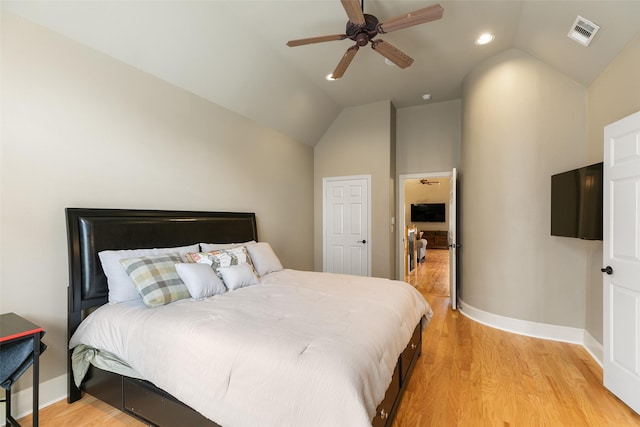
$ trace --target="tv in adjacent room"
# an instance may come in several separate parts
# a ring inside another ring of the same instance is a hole
[[[558,236],[579,238],[587,240],[602,240],[603,220],[603,162],[587,166],[551,176],[551,235]]]
[[[446,222],[445,209],[445,203],[421,203],[417,204],[411,204],[411,222]]]

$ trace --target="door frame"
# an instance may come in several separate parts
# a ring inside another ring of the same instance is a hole
[[[323,271],[327,271],[327,241],[326,212],[327,204],[326,191],[327,183],[330,182],[352,180],[358,180],[362,179],[366,180],[367,202],[367,219],[368,225],[366,230],[367,234],[366,254],[367,260],[367,276],[371,276],[372,267],[371,264],[371,248],[373,240],[372,235],[372,217],[371,206],[372,202],[371,197],[371,175],[354,175],[350,176],[322,177],[322,250],[323,258],[322,265]]]
[[[405,200],[404,187],[406,179],[433,178],[452,178],[452,170],[444,172],[434,172],[424,173],[404,174],[398,176],[398,203],[396,211],[396,217],[397,249],[397,279],[403,281],[405,280],[404,262],[404,231],[406,226],[405,219]]]

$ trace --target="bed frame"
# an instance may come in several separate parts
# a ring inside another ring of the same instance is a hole
[[[84,318],[94,309],[108,302],[108,291],[107,282],[98,257],[98,251],[109,250],[182,246],[200,242],[215,243],[230,243],[258,240],[255,213],[100,209],[66,208],[70,285],[68,289],[68,340]],[[84,391],[124,412],[153,425],[164,426],[219,426],[149,382],[128,377],[91,367],[79,390],[74,383],[71,365],[71,351],[68,357],[68,402],[72,403],[80,399]],[[409,343],[399,358],[391,383],[373,421],[373,427],[390,427],[411,373],[421,350],[421,329],[418,323]]]

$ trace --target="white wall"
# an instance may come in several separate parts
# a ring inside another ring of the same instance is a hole
[[[511,49],[488,60],[474,69],[465,79],[463,84],[462,201],[462,276],[460,296],[465,303],[484,311],[508,317],[553,325],[583,328],[585,321],[585,243],[577,239],[550,236],[550,178],[552,174],[584,165],[586,132],[586,89],[538,60],[516,49]]]
[[[1,53],[2,121],[0,158],[0,312],[16,312],[44,327],[49,348],[42,357],[41,378],[42,382],[66,373],[66,290],[68,281],[64,207],[149,208],[154,209],[244,211],[257,212],[259,239],[271,242],[286,268],[313,269],[313,153],[311,148],[97,52],[70,41],[50,31],[3,12]],[[41,394],[41,403],[65,395],[67,390],[58,389]],[[20,380],[18,389],[30,385],[30,375]]]
[[[322,178],[329,177],[370,174],[372,178],[371,187],[372,195],[371,199],[372,235],[370,239],[372,250],[372,275],[378,277],[395,278],[395,251],[390,221],[394,211],[392,168],[391,162],[393,145],[392,128],[393,107],[388,100],[345,109],[332,124],[314,148],[315,237],[315,269],[322,272],[323,259],[322,242]]]

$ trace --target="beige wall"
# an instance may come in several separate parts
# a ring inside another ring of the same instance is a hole
[[[608,66],[604,71],[590,86],[588,90],[588,127],[587,164],[603,161],[603,128],[607,125],[640,110],[640,32]],[[602,266],[602,242],[589,242],[588,247],[587,257],[586,330],[602,344],[603,340],[602,312],[603,308],[602,273],[599,271]]]
[[[463,88],[462,197],[462,277],[460,295],[465,303],[488,312],[513,318],[555,325],[583,328],[585,316],[585,243],[581,240],[550,236],[550,178],[552,174],[584,165],[586,132],[586,89],[522,51],[511,49],[490,59],[474,69],[465,79]]]
[[[155,78],[5,12],[2,18],[1,88],[2,126],[0,159],[0,312],[16,312],[43,326],[47,332],[45,340],[49,348],[42,358],[41,381],[66,374],[66,327],[67,249],[64,207],[150,208],[155,209],[244,211],[256,211],[260,239],[271,242],[286,268],[313,269],[313,207],[313,153],[311,148]],[[41,403],[65,396],[64,390],[42,391]]]
[[[393,107],[389,100],[345,109],[332,124],[314,148],[315,240],[315,269],[322,272],[323,262],[322,210],[323,206],[322,178],[358,175],[371,175],[371,201],[372,235],[370,235],[372,272],[372,276],[392,278],[396,275],[393,265],[395,252],[393,248],[390,223],[394,204],[390,195],[393,191],[391,158],[393,145],[392,130]]]
[[[396,167],[398,175],[438,172],[448,172],[460,165],[461,119],[461,100],[449,101],[399,109],[397,113],[397,148]]]

